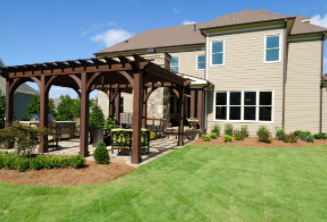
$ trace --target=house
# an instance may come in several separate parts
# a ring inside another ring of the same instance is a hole
[[[217,123],[222,127],[227,123],[232,123],[236,129],[246,124],[249,128],[250,134],[254,135],[260,125],[267,125],[272,131],[276,127],[284,126],[287,133],[299,129],[316,133],[320,131],[327,132],[327,96],[324,87],[325,79],[322,74],[323,58],[323,45],[326,38],[325,33],[327,29],[310,24],[310,18],[299,15],[292,16],[279,14],[263,10],[245,10],[238,13],[223,15],[212,21],[201,23],[149,30],[95,53],[97,57],[142,53],[144,57],[153,58],[154,62],[161,63],[163,67],[168,67],[178,74],[194,80],[197,84],[191,85],[191,91],[187,97],[185,105],[186,117],[196,117],[204,114],[204,126],[210,133],[210,128]],[[178,116],[177,98],[168,90],[157,88],[158,93],[153,93],[147,104],[148,115],[148,122],[154,116],[161,118],[169,118],[173,125]],[[122,92],[123,112],[132,112],[132,92]],[[105,114],[109,113],[108,109],[109,105],[108,99],[104,92],[99,91],[99,103]],[[195,105],[202,94],[204,88],[204,105]],[[192,111],[191,106],[196,107],[203,110]]]
[[[21,120],[23,117],[25,113],[25,108],[31,101],[34,95],[38,93],[36,90],[24,83],[25,84],[20,85],[16,91],[14,95],[14,119],[17,120]],[[6,79],[4,78],[0,75],[0,88],[1,90],[5,95],[6,91]],[[4,67],[5,66],[2,60],[0,58],[0,67]]]

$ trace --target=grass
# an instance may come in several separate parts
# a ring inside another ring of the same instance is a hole
[[[27,186],[0,183],[0,221],[252,221],[326,221],[327,215],[326,209],[327,205],[327,146],[296,148],[260,148],[217,146],[193,146],[189,145],[162,157],[157,160],[140,167],[140,169],[130,174],[104,184],[69,187]]]

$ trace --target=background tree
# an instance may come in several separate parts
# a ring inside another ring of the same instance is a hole
[[[91,101],[89,102],[90,104],[89,105],[91,110],[93,106],[97,106],[98,104],[98,98],[96,97],[97,98],[92,98],[88,101]]]
[[[31,103],[26,106],[25,113],[22,120],[25,121],[29,121],[33,114],[39,114],[40,112],[40,95],[38,94],[33,97]],[[54,102],[52,99],[49,99],[48,106],[48,113],[53,115],[56,120],[56,112]]]
[[[104,121],[105,121],[104,115],[101,109],[98,105],[93,105],[90,112],[89,124],[95,126],[102,126],[104,125]]]
[[[0,88],[0,129],[4,128],[5,126],[4,117],[5,119],[5,104],[6,98],[4,94],[2,92]]]
[[[72,102],[71,108],[70,108],[73,115],[74,120],[76,118],[80,118],[81,104],[81,102],[78,96],[76,99],[73,99],[73,104]]]
[[[72,121],[74,118],[73,113],[71,109],[72,105],[73,105],[73,101],[69,95],[64,95],[66,96],[61,95],[60,97],[61,101],[58,105],[57,110],[57,116],[56,120],[59,121]]]

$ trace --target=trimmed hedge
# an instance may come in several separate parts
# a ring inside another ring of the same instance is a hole
[[[100,141],[97,147],[94,152],[93,156],[97,164],[107,164],[109,161],[109,156],[108,151],[106,147],[106,144],[102,141]]]

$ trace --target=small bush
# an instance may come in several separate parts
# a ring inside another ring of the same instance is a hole
[[[107,164],[109,161],[109,156],[108,151],[106,147],[106,144],[102,141],[100,141],[97,147],[94,152],[93,156],[97,164]]]
[[[242,125],[241,128],[241,132],[244,134],[245,138],[248,138],[249,134],[248,129],[248,125]]]
[[[36,157],[31,159],[30,166],[31,169],[35,170],[39,170],[43,168],[43,165],[42,160],[43,156],[38,156]]]
[[[3,164],[5,168],[10,169],[14,169],[15,161],[15,156],[13,155],[6,155],[4,156],[3,157]]]
[[[58,162],[58,167],[63,168],[67,168],[69,165],[69,159],[65,156],[58,156],[58,160],[59,164]]]
[[[244,140],[246,137],[246,132],[241,130],[234,130],[234,134],[235,140]]]
[[[0,168],[1,170],[4,166],[3,161],[3,157],[4,156],[0,155]]]
[[[205,134],[203,135],[202,136],[202,140],[206,142],[210,142],[211,140],[210,136]]]
[[[211,132],[216,134],[217,137],[220,136],[220,130],[221,128],[219,124],[214,124],[211,129]]]
[[[284,127],[280,127],[276,126],[275,128],[276,130],[276,134],[275,135],[278,140],[284,140],[285,134],[286,136],[285,132]]]
[[[257,136],[260,137],[260,135],[264,132],[270,133],[268,128],[265,126],[261,125],[258,129],[256,133]]]
[[[294,133],[290,133],[290,134],[284,136],[284,141],[287,143],[296,143],[297,141],[297,137]]]
[[[211,139],[217,139],[217,135],[215,133],[211,133],[210,136]]]
[[[18,172],[22,172],[27,171],[30,167],[30,162],[28,158],[20,157],[16,158],[15,157],[15,162],[14,167]]]
[[[311,142],[313,143],[315,139],[315,136],[312,135],[310,131],[306,131],[296,130],[294,133],[295,135],[299,137],[303,140],[307,142]]]
[[[319,133],[314,135],[315,138],[318,139],[324,140],[327,139],[327,134],[322,132]]]
[[[83,155],[74,155],[76,156],[71,156],[69,159],[69,161],[70,165],[74,167],[76,169],[77,169],[81,168],[85,166],[85,159]]]
[[[224,135],[233,136],[233,129],[234,129],[232,125],[233,124],[228,123],[226,124],[225,125]]]
[[[232,142],[232,138],[233,140],[232,136],[226,135],[224,135],[223,140],[224,138],[224,142]]]
[[[257,131],[258,141],[260,142],[271,143],[272,141],[271,134],[266,126],[260,126],[258,130]]]

